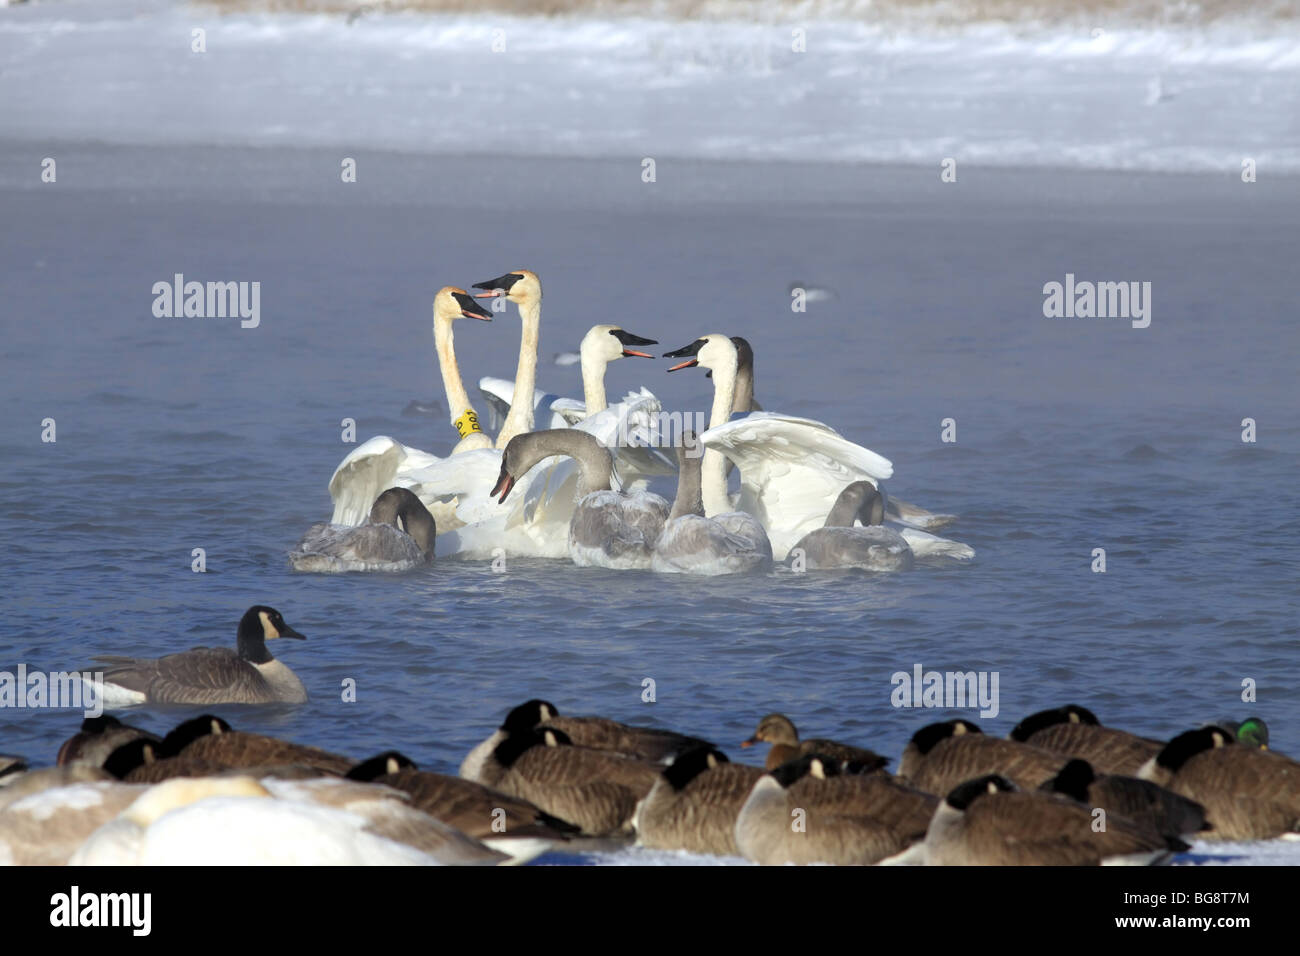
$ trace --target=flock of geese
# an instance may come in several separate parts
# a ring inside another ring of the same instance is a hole
[[[890,460],[848,440],[823,422],[762,410],[754,399],[754,352],[747,340],[712,332],[664,355],[682,360],[667,369],[706,368],[715,388],[708,428],[699,435],[684,424],[671,435],[674,419],[645,387],[610,406],[604,385],[608,364],[624,357],[654,358],[638,347],[659,344],[614,325],[594,325],[581,340],[582,400],[548,395],[536,389],[542,290],[537,274],[521,269],[475,285],[477,295],[449,285],[436,293],[433,311],[434,340],[451,420],[460,439],[444,459],[381,435],[362,443],[337,467],[328,486],[335,507],[330,522],[314,525],[290,553],[291,567],[308,572],[401,571],[427,563],[437,554],[476,558],[519,555],[571,559],[576,565],[710,575],[763,571],[793,555],[801,571],[849,567],[888,572],[911,567],[915,558],[970,560],[973,548],[929,532],[955,520],[886,496],[880,483],[894,474]],[[474,299],[501,297],[517,305],[523,329],[515,381],[484,377],[479,384],[497,437],[487,434],[462,379],[454,350],[453,324],[457,319],[492,319]],[[677,475],[674,502],[646,489],[651,480]],[[730,471],[739,472],[739,492],[729,490]]]
[[[1267,748],[1267,727],[1256,717],[1237,725],[1212,724],[1160,741],[1101,725],[1089,709],[1072,705],[1030,715],[1004,739],[988,736],[968,720],[951,720],[920,727],[907,744],[895,775],[885,768],[890,760],[866,748],[822,739],[802,739],[784,714],[768,714],[741,747],[769,743],[765,768],[736,764],[706,739],[599,718],[563,716],[546,700],[530,700],[510,710],[499,728],[466,755],[456,776],[427,772],[393,750],[362,760],[242,730],[211,714],[194,717],[160,736],[106,716],[88,719],[59,749],[56,767],[30,770],[19,758],[0,758],[0,861],[12,864],[493,864],[526,862],[548,851],[573,852],[627,846],[744,858],[762,864],[1082,865],[1159,863],[1188,848],[1187,839],[1244,841],[1300,836],[1300,764]]]

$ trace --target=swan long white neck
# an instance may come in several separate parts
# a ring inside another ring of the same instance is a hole
[[[474,410],[462,381],[454,351],[454,338],[451,318],[434,313],[434,331],[435,345],[450,416],[450,421],[453,425],[465,412]]]
[[[702,495],[705,512],[708,517],[733,511],[727,487],[726,460],[722,454],[707,448],[702,459]],[[736,352],[733,347],[722,361],[712,367],[712,378],[714,385],[714,398],[710,418],[710,428],[723,424],[730,419],[734,400],[737,372]]]
[[[516,435],[532,431],[534,427],[534,413],[535,387],[540,325],[540,300],[530,300],[519,305],[522,329],[519,359],[510,409],[495,446],[501,450]]]
[[[580,351],[581,365],[586,411],[588,416],[605,410],[608,406],[604,380],[608,363],[606,359],[595,354],[594,346],[584,338]]]

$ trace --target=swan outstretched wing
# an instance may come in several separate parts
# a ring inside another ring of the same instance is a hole
[[[515,383],[511,380],[489,377],[481,377],[478,386],[488,412],[488,429],[496,434],[504,423],[513,400]],[[539,417],[535,424],[536,429],[568,427],[572,424],[566,418],[564,412],[572,413],[572,406],[576,404],[585,411],[585,404],[536,389],[534,393],[534,411],[536,419],[539,411],[546,409],[551,411],[549,423],[544,423]],[[561,411],[555,408],[556,403],[561,403]]]
[[[401,483],[398,478],[412,470],[424,467],[440,460],[436,456],[404,445],[387,436],[378,436],[370,439],[353,449],[337,467],[329,482],[329,492],[335,508],[330,523],[353,526],[366,522],[375,499],[384,491]]]
[[[892,476],[892,463],[881,455],[847,440],[828,425],[813,420],[767,412],[754,412],[710,429],[700,437],[705,446],[731,459],[741,471],[740,510],[753,514],[769,532],[775,557],[782,560],[790,547],[805,532],[823,525],[834,501],[847,484],[864,479],[875,485]]]

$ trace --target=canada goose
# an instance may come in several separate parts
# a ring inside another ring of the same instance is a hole
[[[506,445],[497,482],[491,493],[501,503],[505,502],[518,478],[543,461],[557,455],[571,456],[576,462],[580,472],[575,504],[568,530],[568,550],[570,558],[577,566],[619,569],[649,568],[654,543],[660,535],[669,512],[668,504],[661,496],[647,492],[628,494],[611,490],[612,455],[594,436],[575,429],[553,429],[517,435]]]
[[[714,575],[768,570],[772,564],[772,549],[765,530],[755,518],[742,512],[734,512],[705,518],[701,495],[701,470],[700,447],[693,431],[683,430],[678,449],[678,485],[676,497],[662,531],[654,543],[650,566],[656,572]]]
[[[1094,829],[1096,818],[1088,807],[1055,793],[1020,790],[1007,778],[994,774],[967,781],[954,788],[935,810],[925,838],[925,854],[928,865],[1147,865],[1165,862],[1172,854],[1189,848],[1185,842],[1137,827],[1120,817],[1107,817],[1104,829]]]
[[[123,723],[111,715],[103,715],[83,719],[78,733],[68,739],[61,745],[56,762],[58,766],[82,764],[98,767],[102,765],[107,756],[120,746],[136,739],[144,739],[157,743],[161,739],[151,732]]]
[[[395,799],[361,796],[345,801],[346,810],[330,805],[334,795],[276,784],[281,796],[247,775],[226,777],[174,779],[148,788],[118,816],[101,827],[70,857],[73,865],[424,865],[499,862],[503,857]],[[398,832],[409,841],[414,825],[423,839],[433,834],[444,848],[434,853],[408,842],[397,842],[375,831]],[[331,781],[350,787],[367,787],[342,781]]]
[[[633,821],[638,845],[651,848],[730,856],[740,855],[735,840],[735,820],[761,773],[758,768],[730,763],[722,752],[710,747],[698,747],[683,754],[664,770],[649,792],[637,806]]]
[[[101,826],[115,817],[146,790],[144,786],[94,780],[77,782],[70,778],[65,782],[27,792],[0,790],[0,865],[30,865],[53,866],[64,865],[81,844]],[[93,768],[79,765],[56,770],[75,776],[93,772]]]
[[[429,511],[414,493],[407,489],[394,487],[384,491],[375,501],[366,524],[351,526],[320,523],[312,526],[289,555],[289,564],[297,571],[333,573],[356,571],[370,572],[374,571],[395,572],[409,570],[432,561],[435,553],[436,523]]]
[[[491,280],[474,284],[473,288],[486,291],[476,294],[476,298],[493,298],[503,296],[518,306],[522,327],[521,343],[515,381],[514,396],[509,412],[496,440],[496,448],[504,449],[511,439],[517,435],[533,431],[534,425],[534,411],[533,400],[536,375],[542,294],[540,279],[532,271],[519,269]]]
[[[1080,759],[1071,759],[1055,777],[1043,783],[1039,789],[1063,794],[1092,809],[1101,808],[1110,816],[1121,817],[1144,829],[1150,829],[1167,836],[1190,836],[1212,828],[1206,822],[1205,810],[1200,804],[1149,781],[1122,775],[1096,774],[1090,764]]]
[[[891,571],[910,570],[913,565],[913,552],[904,537],[897,531],[883,526],[885,507],[881,492],[868,481],[856,481],[847,485],[837,498],[823,526],[807,533],[792,547],[792,553],[802,554],[805,567],[810,570],[845,568],[857,568],[874,571]],[[854,525],[860,520],[861,526]]]
[[[847,865],[866,865],[907,860],[913,846],[922,838],[937,798],[906,785],[886,774],[841,774],[838,759],[814,753],[789,761],[758,780],[737,816],[735,828],[737,846],[745,857],[764,865],[825,863]]]
[[[1269,730],[1264,720],[1258,717],[1249,717],[1240,722],[1232,721],[1217,721],[1211,726],[1220,726],[1234,735],[1238,743],[1264,750],[1269,749]]]
[[[1153,781],[1202,805],[1213,830],[1204,837],[1213,840],[1259,840],[1300,833],[1300,763],[1277,753],[1248,746],[1237,746],[1232,732],[1213,726],[1185,732],[1175,737],[1138,772],[1140,778]]]
[[[313,747],[258,734],[232,730],[228,722],[211,715],[204,715],[181,723],[164,737],[163,745],[166,755],[188,760],[206,761],[227,769],[297,766],[308,767],[325,774],[343,776],[357,763],[350,758]]]
[[[827,501],[835,498],[850,481],[865,480],[874,485],[892,475],[892,463],[877,453],[849,441],[824,423],[778,413],[757,411],[732,419],[738,362],[736,346],[726,335],[711,333],[664,355],[685,360],[667,369],[671,372],[697,365],[711,370],[714,387],[709,429],[700,437],[706,449],[702,462],[702,495],[706,516],[740,510],[754,516],[767,531],[776,561],[785,561],[791,547],[809,531],[824,525]],[[965,558],[975,554],[968,546],[906,527],[902,533],[917,557],[931,554]],[[734,462],[740,471],[740,494],[734,502],[728,491],[724,457]]]
[[[181,757],[168,753],[161,743],[156,743],[139,737],[120,746],[105,759],[102,769],[114,778],[125,783],[157,783],[180,777],[196,778],[216,775],[226,768],[213,761]]]
[[[1102,774],[1135,775],[1142,765],[1161,749],[1162,743],[1112,728],[1101,726],[1091,710],[1075,705],[1036,712],[1018,723],[1009,735],[1012,740],[1030,744],[1039,748],[1086,761]]]
[[[1056,775],[1066,761],[1065,757],[1026,744],[987,736],[973,723],[959,719],[929,725],[916,732],[905,749],[899,767],[899,775],[912,785],[936,795],[947,793],[962,782],[993,773],[1006,778],[1024,789],[1032,789]]]
[[[413,806],[518,861],[529,859],[578,833],[577,827],[546,813],[530,802],[461,778],[418,770],[413,762],[399,753],[390,751],[366,760],[349,770],[347,779],[384,785],[407,794]]]
[[[744,749],[762,742],[771,744],[764,766],[769,772],[788,761],[805,754],[816,753],[843,762],[853,762],[859,765],[858,772],[883,768],[890,760],[865,748],[859,748],[820,738],[800,741],[795,725],[788,717],[779,713],[771,713],[761,719],[753,736],[739,744]]]
[[[461,777],[487,784],[481,777],[484,761],[490,758],[493,750],[512,732],[521,732],[546,727],[562,731],[579,747],[612,752],[652,763],[669,763],[677,756],[696,747],[713,747],[708,741],[661,729],[634,726],[601,717],[561,716],[554,704],[544,700],[532,699],[511,709],[498,730],[474,748],[461,764],[458,772]]]
[[[104,668],[103,685],[96,690],[107,706],[125,706],[144,703],[196,704],[245,703],[301,703],[307,700],[306,690],[295,674],[268,652],[265,641],[280,638],[305,639],[303,635],[286,624],[279,610],[259,604],[248,609],[239,623],[236,650],[202,647],[154,659],[137,659],[119,656],[96,657],[97,668]]]
[[[529,801],[548,813],[579,827],[584,834],[592,836],[613,835],[629,832],[636,805],[652,788],[660,772],[658,766],[609,752],[574,746],[568,735],[558,730],[548,728],[511,733],[494,749],[491,759],[484,763],[484,784]]]

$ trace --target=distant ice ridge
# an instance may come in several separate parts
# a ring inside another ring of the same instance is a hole
[[[713,22],[374,13],[352,20],[335,15],[235,13],[148,0],[58,0],[0,11],[0,130],[13,139],[391,149],[421,153],[631,157],[638,167],[643,157],[913,163],[935,167],[948,156],[974,165],[1238,172],[1244,159],[1254,160],[1260,175],[1300,172],[1300,22],[1277,19],[1217,21],[1204,26],[1153,28],[977,24],[959,28],[878,26],[860,20],[809,21],[800,39],[795,22]],[[192,30],[203,28],[206,53],[191,52]]]

